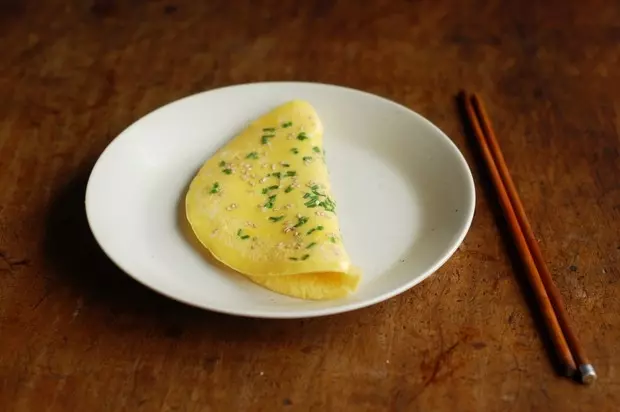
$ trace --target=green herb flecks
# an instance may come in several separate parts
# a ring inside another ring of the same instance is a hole
[[[280,187],[277,185],[273,185],[262,189],[262,194],[266,194],[271,191],[274,190],[278,189]]]
[[[290,167],[290,164],[286,163],[281,163],[282,166],[287,168]]]
[[[286,216],[282,215],[280,216],[275,216],[269,217],[269,220],[273,222],[278,222],[284,218]]]
[[[318,197],[314,196],[313,196],[304,204],[306,207],[313,208],[317,207],[321,203]]]
[[[232,170],[229,168],[225,168],[227,169],[223,169],[222,172],[228,175],[232,174]]]
[[[326,197],[323,201],[319,203],[319,206],[323,207],[326,211],[335,213],[336,203],[330,197]]]
[[[296,176],[296,171],[290,170],[286,172],[286,176],[293,177],[291,176]]]
[[[305,193],[303,197],[305,198],[303,199],[308,199],[304,205],[307,207],[313,208],[318,206],[321,201],[318,194],[314,192],[312,193]],[[317,184],[311,188],[311,189],[315,187],[318,188]]]
[[[226,162],[222,160],[221,162],[220,160],[219,167],[224,167],[226,164]]]
[[[311,187],[312,192],[315,196],[326,197],[326,195],[318,191],[319,187],[318,185],[315,185]]]
[[[218,182],[215,182],[212,186],[210,193],[213,194],[218,193],[220,190],[220,186]]]
[[[331,235],[328,238],[330,242],[335,244],[336,242],[337,244],[337,240],[335,236]]]
[[[281,172],[275,172],[270,175],[279,179],[281,178]]]
[[[303,261],[307,260],[310,256],[309,254],[305,254],[299,258],[295,257],[289,257],[289,260],[295,261],[299,261],[299,260]]]
[[[298,222],[294,225],[295,228],[299,227],[307,223],[309,219],[308,217],[302,216],[298,218]]]
[[[262,128],[263,132],[275,132],[276,129],[274,128],[263,128],[263,130]]]
[[[316,231],[321,231],[325,228],[324,227],[320,225],[316,227],[309,230],[306,234],[307,235],[309,235],[315,232]]]
[[[258,153],[256,152],[250,152],[246,157],[246,159],[258,159]]]
[[[294,124],[290,121],[282,123],[282,128],[287,128],[292,126]]]
[[[321,149],[319,147],[315,146],[311,149],[316,153],[321,153]]]
[[[276,195],[270,195],[266,203],[264,205],[265,208],[271,209],[274,207],[274,203],[276,198]]]
[[[246,234],[243,233],[242,229],[238,229],[237,234],[237,235],[240,239],[245,240],[249,238],[250,238],[250,236]]]
[[[261,138],[261,142],[263,145],[268,144],[269,140],[270,139],[276,136],[274,135],[276,134],[269,134],[267,135],[263,135]]]
[[[306,134],[305,132],[301,132],[297,135],[297,139],[301,141],[307,140],[309,138]]]
[[[285,188],[284,192],[286,193],[290,193],[293,189],[293,187],[289,185],[289,186]]]
[[[305,162],[309,162],[313,160],[314,159],[310,156],[305,156],[301,159]]]
[[[306,249],[309,249],[315,246],[316,246],[317,243],[316,242],[312,242],[306,246]]]
[[[294,154],[298,154],[299,152],[300,151],[296,148],[292,148],[290,151]]]

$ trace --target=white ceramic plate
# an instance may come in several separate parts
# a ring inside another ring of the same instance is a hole
[[[464,158],[448,137],[423,117],[400,105],[368,93],[331,85],[287,82],[275,82],[233,86],[197,94],[166,105],[134,123],[113,141],[101,155],[90,176],[86,194],[86,209],[90,227],[102,249],[118,266],[141,283],[173,299],[210,310],[232,314],[268,318],[297,318],[334,314],[369,306],[405,291],[431,275],[453,254],[466,235],[473,217],[475,194],[472,176]],[[183,204],[186,187],[202,163],[253,119],[291,99],[305,99],[315,107],[324,125],[324,143],[345,244],[354,263],[364,270],[363,280],[358,291],[348,298],[331,301],[304,301],[280,295],[259,287],[241,276],[225,272],[204,259],[198,248],[187,239],[181,224],[179,204]]]

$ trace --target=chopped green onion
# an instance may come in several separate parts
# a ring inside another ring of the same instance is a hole
[[[329,238],[330,242],[335,244],[336,242],[336,238],[333,236],[329,236]]]
[[[301,141],[307,140],[309,138],[306,134],[305,132],[302,132],[298,134],[297,139]]]
[[[308,259],[310,256],[309,254],[306,254],[302,256],[301,259],[301,260],[305,260],[304,261]]]
[[[328,197],[326,197],[324,201],[323,201],[318,205],[324,207],[325,210],[329,212],[335,212],[336,203],[330,198]]]
[[[228,175],[232,174],[232,170],[228,168],[224,169],[223,168],[222,172]]]
[[[274,128],[263,128],[262,130],[265,132],[275,132],[276,129]]]
[[[308,222],[309,218],[304,216],[298,218],[298,221],[296,225],[293,226],[295,227],[299,227],[303,225]]]
[[[285,163],[280,164],[284,167],[290,167],[290,164],[286,163]]]
[[[292,186],[288,186],[284,191],[286,193],[288,193],[292,191],[293,189],[293,187]]]
[[[267,194],[269,191],[278,189],[280,187],[277,185],[273,185],[262,189],[262,194]]]
[[[292,148],[291,151],[293,154],[298,154],[299,152],[300,151],[296,148]]]
[[[282,127],[285,128],[291,127],[293,123],[290,121],[282,123]]]
[[[312,242],[305,248],[308,249],[309,249],[315,246],[316,244],[316,242]]]
[[[258,153],[256,152],[250,152],[246,157],[246,159],[258,159]]]
[[[218,182],[215,182],[212,187],[210,191],[210,193],[218,193],[220,189],[220,186]]]
[[[243,234],[242,229],[240,229],[237,231],[237,235],[240,239],[245,240],[249,238],[250,236],[246,234]]]
[[[289,260],[296,261],[298,261],[298,258],[294,257],[289,257]]]
[[[316,153],[320,153],[321,151],[321,149],[319,147],[315,146],[311,149]]]
[[[263,144],[267,144],[269,141],[269,139],[275,137],[275,134],[272,134],[268,135],[263,135],[261,138],[261,143]]]
[[[226,162],[222,160],[223,161],[220,161],[219,165],[220,167],[224,167],[226,164]]]
[[[286,176],[296,176],[296,171],[294,171],[290,170],[292,171],[287,171],[286,174]]]
[[[316,227],[309,230],[306,234],[309,235],[316,231],[320,231],[324,229],[324,227],[320,225]]]
[[[305,156],[301,159],[305,162],[308,162],[312,160],[313,158],[310,156]]]
[[[268,200],[264,205],[265,208],[269,208],[269,209],[273,208],[275,199],[276,199],[276,195],[272,195],[270,196],[269,196]]]
[[[277,222],[281,220],[285,217],[283,214],[282,216],[270,217],[269,216],[269,220],[273,222]]]
[[[319,199],[313,198],[304,204],[307,207],[312,208],[317,207],[317,204],[318,200]]]
[[[309,193],[305,193],[303,197],[304,198],[308,198],[312,195]]]
[[[279,172],[275,172],[270,175],[273,176],[279,179],[281,178],[281,173]]]

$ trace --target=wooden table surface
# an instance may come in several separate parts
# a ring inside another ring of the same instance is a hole
[[[618,411],[620,399],[620,235],[620,4],[617,0],[585,1],[330,1],[21,1],[0,2],[0,404],[3,411],[547,411]],[[94,242],[86,223],[83,204],[86,177],[99,154],[116,135],[142,115],[179,97],[225,85],[264,80],[302,80],[341,84],[385,96],[418,111],[444,130],[465,154],[476,179],[478,198],[474,224],[459,251],[433,276],[406,293],[373,307],[332,317],[285,321],[236,318],[190,308],[145,289],[113,266]],[[528,213],[571,316],[600,376],[590,388],[557,376],[534,317],[520,267],[516,265],[488,181],[461,128],[453,98],[462,86],[478,90],[483,94]]]

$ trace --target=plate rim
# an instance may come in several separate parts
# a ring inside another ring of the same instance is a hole
[[[140,284],[165,297],[184,304],[200,309],[233,316],[264,319],[297,319],[330,316],[366,308],[388,300],[407,291],[428,278],[444,265],[460,247],[471,228],[476,208],[476,196],[475,183],[471,169],[464,155],[451,138],[432,122],[414,110],[402,104],[383,96],[363,90],[335,84],[304,81],[259,81],[227,85],[190,94],[168,102],[135,119],[111,140],[99,155],[89,174],[84,197],[86,215],[89,228],[96,242],[101,250],[111,262],[125,274]],[[448,145],[465,171],[465,180],[467,181],[470,198],[464,222],[459,230],[459,234],[452,242],[446,253],[425,271],[415,278],[397,288],[392,289],[373,298],[360,301],[353,301],[336,306],[316,309],[306,309],[294,312],[276,312],[272,310],[245,310],[223,309],[217,306],[196,302],[170,294],[163,288],[157,288],[145,282],[125,268],[123,264],[111,254],[98,235],[94,222],[92,201],[88,201],[93,195],[93,178],[114,146],[139,123],[165,109],[170,106],[201,95],[233,89],[262,85],[283,86],[287,87],[304,86],[333,88],[349,93],[360,94],[379,100],[409,113],[435,131]]]

